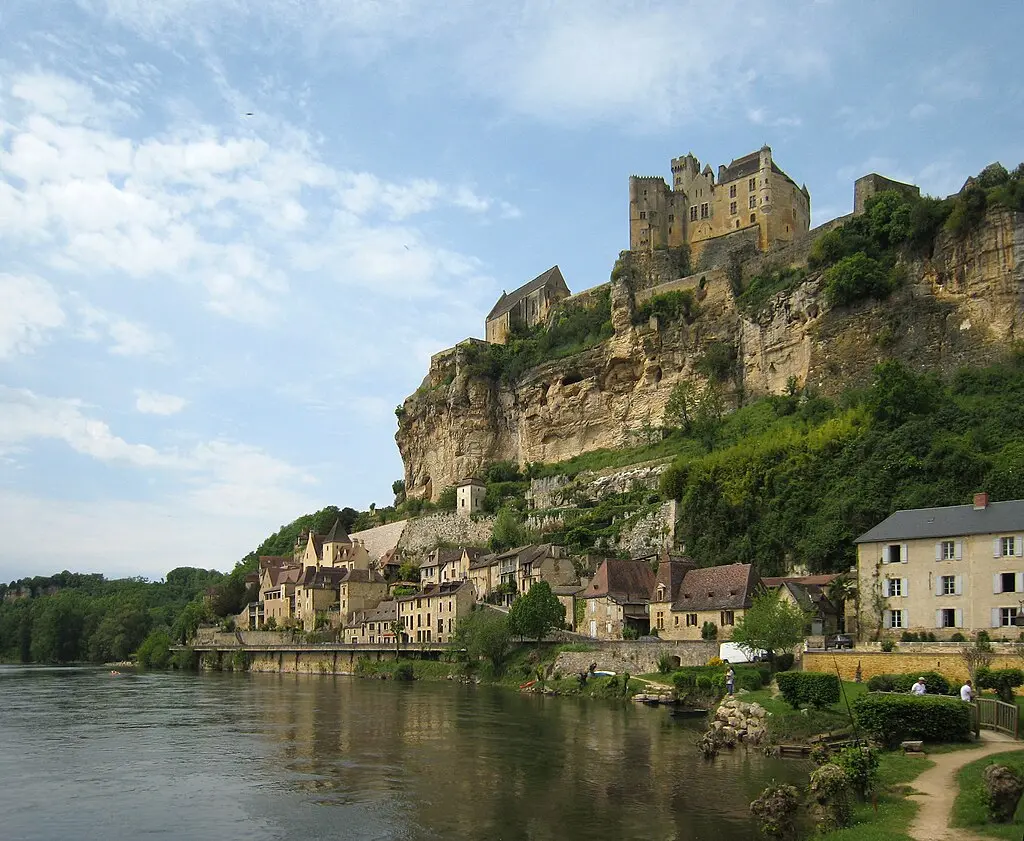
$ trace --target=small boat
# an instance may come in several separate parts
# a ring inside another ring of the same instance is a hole
[[[676,707],[669,710],[670,717],[683,719],[694,718],[701,718],[708,715],[708,710],[704,709]]]
[[[591,673],[593,676],[604,677],[610,677],[615,675],[615,672],[602,670],[597,670]]]
[[[520,685],[519,689],[527,689],[532,687],[536,684],[537,680],[532,680]]]
[[[119,676],[122,674],[121,672],[116,670],[113,670],[110,672],[111,676]]]

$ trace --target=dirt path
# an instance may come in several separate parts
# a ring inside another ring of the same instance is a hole
[[[944,754],[933,754],[928,757],[936,764],[921,774],[910,783],[916,793],[908,796],[920,804],[920,808],[909,830],[909,836],[920,841],[974,841],[981,838],[968,830],[948,827],[957,790],[955,779],[957,773],[963,766],[981,758],[997,753],[1024,749],[1024,744],[1000,733],[981,731],[983,745],[977,748]]]

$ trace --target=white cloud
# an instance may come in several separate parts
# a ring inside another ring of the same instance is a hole
[[[81,338],[92,341],[108,341],[110,345],[110,353],[121,356],[147,356],[160,353],[168,343],[166,339],[156,334],[147,327],[83,302],[76,297],[81,325],[79,333]]]
[[[748,109],[747,116],[750,122],[756,125],[771,127],[790,128],[798,127],[802,125],[802,119],[794,116],[770,116],[764,108],[754,108]]]
[[[182,397],[153,391],[135,390],[136,397],[135,406],[139,413],[166,416],[179,413],[186,406],[188,401]]]
[[[49,332],[64,325],[66,317],[57,294],[50,284],[41,278],[0,273],[0,355],[0,360],[22,353],[27,353],[45,341]]]

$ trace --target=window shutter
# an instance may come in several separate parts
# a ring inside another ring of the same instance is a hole
[[[935,551],[935,560],[938,561],[942,560],[942,543],[940,542],[936,544]]]
[[[955,627],[959,628],[963,628],[963,610],[959,608],[955,612]]]
[[[955,575],[955,594],[959,596],[963,593],[962,579],[962,575]]]
[[[1024,592],[1024,573],[1017,573],[1015,577],[1015,592]]]
[[[900,544],[900,559],[901,563],[907,563],[908,559],[908,544]]]
[[[1024,536],[1020,535],[1016,535],[1014,541],[1014,554],[1018,557],[1024,556]]]
[[[885,628],[892,628],[892,611],[887,609],[883,613],[883,624]]]
[[[955,543],[955,560],[962,560],[963,552],[963,544],[960,540]]]
[[[935,575],[935,596],[943,596],[943,577],[939,575]]]
[[[991,627],[996,628],[1000,627],[1000,608],[991,608]]]
[[[1000,538],[996,537],[993,542],[993,557],[997,558],[1001,556],[1001,551]]]
[[[943,627],[942,620],[943,614],[941,609],[936,610],[935,625],[936,628],[939,628]]]
[[[906,598],[909,594],[909,590],[908,587],[909,583],[909,579],[903,578],[901,581],[901,596]]]
[[[1001,583],[1001,575],[997,573],[993,575],[993,594],[998,594],[1002,592]]]

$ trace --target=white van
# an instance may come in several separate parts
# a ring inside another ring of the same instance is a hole
[[[766,658],[766,652],[756,649],[746,649],[737,644],[728,642],[724,642],[720,644],[719,658],[732,664],[739,664],[752,662]]]

